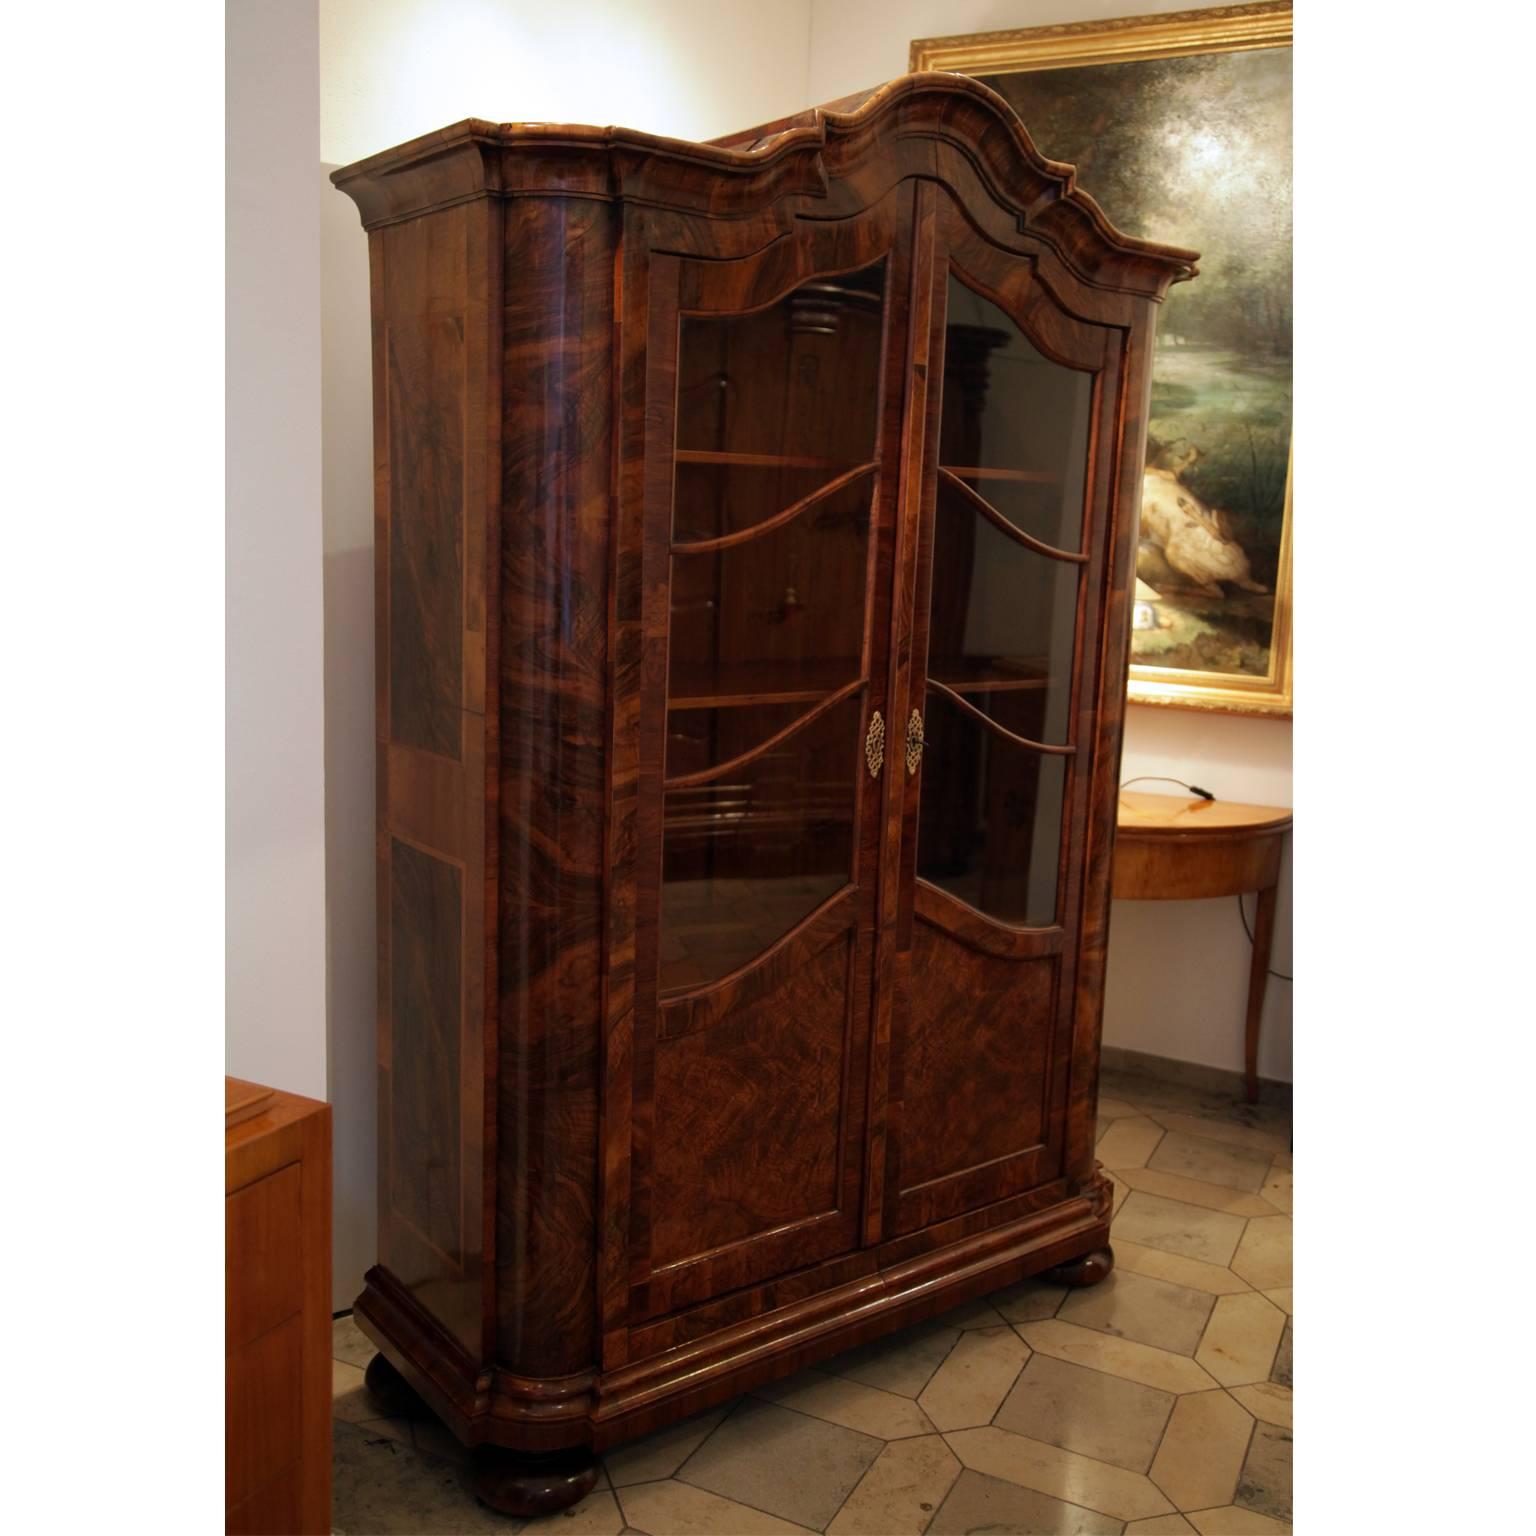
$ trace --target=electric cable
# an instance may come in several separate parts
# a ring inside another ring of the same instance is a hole
[[[1178,784],[1204,800],[1214,802],[1217,798],[1213,793],[1206,789],[1169,776],[1149,775],[1141,775],[1125,781],[1119,786],[1122,790],[1132,784],[1149,781],[1166,782]]]

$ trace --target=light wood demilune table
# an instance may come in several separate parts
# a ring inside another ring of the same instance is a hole
[[[1245,1068],[1247,1099],[1258,1101],[1257,1051],[1276,911],[1276,891],[1284,840],[1292,825],[1292,811],[1288,809],[1121,790],[1112,886],[1116,900],[1184,900],[1258,893],[1246,1015]]]

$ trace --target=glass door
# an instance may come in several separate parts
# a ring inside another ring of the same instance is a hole
[[[646,451],[670,470],[647,500],[646,630],[665,628],[666,673],[641,696],[640,866],[655,871],[654,908],[641,887],[631,1163],[631,1319],[645,1320],[858,1247],[862,1203],[875,908],[885,785],[894,511],[902,406],[900,308],[891,301],[911,270],[897,233],[912,196],[904,187],[862,216],[862,227],[821,226],[742,261],[674,261],[653,280]]]
[[[662,993],[709,985],[753,962],[854,879],[855,820],[861,776],[860,721],[866,713],[868,617],[886,261],[802,285],[773,305],[743,316],[683,316],[680,335],[672,541],[660,958]]]
[[[1032,263],[986,245],[940,207],[931,299],[939,396],[928,408],[914,584],[914,661],[901,736],[906,793],[900,985],[894,1014],[885,1232],[893,1236],[1044,1187],[1061,1174],[1081,856],[1080,755],[1089,752],[1082,680],[1095,655],[1093,628],[1104,555],[1089,553],[1096,506],[1091,470],[1108,346],[1104,331],[1067,317],[1034,279]]]

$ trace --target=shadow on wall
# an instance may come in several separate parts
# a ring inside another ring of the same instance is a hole
[[[333,1309],[349,1308],[376,1253],[376,1070],[374,628],[370,330],[367,239],[352,203],[328,183],[330,166],[320,166],[322,250],[322,338],[325,723],[325,820],[328,1074],[333,1108]]]

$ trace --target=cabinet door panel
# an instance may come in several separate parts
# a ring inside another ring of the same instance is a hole
[[[639,868],[655,871],[650,905],[642,882],[637,916],[635,1037],[629,1157],[629,1322],[645,1321],[857,1247],[861,1213],[880,811],[890,763],[866,752],[875,712],[887,713],[895,473],[900,444],[902,347],[893,295],[908,278],[895,227],[911,193],[901,188],[849,226],[811,226],[740,260],[665,259],[652,267],[645,451],[671,467],[646,477],[646,628],[664,644],[667,663],[641,696]]]
[[[838,1204],[839,1118],[843,1051],[852,959],[851,934],[845,929],[780,985],[703,1027],[670,1038],[665,1028],[656,1053],[656,1093],[658,1106],[690,1105],[690,1112],[657,1116],[652,1261],[660,1268],[822,1212],[832,1213]]]
[[[654,1040],[652,1088],[636,1142],[649,1174],[642,1192],[649,1237],[648,1266],[632,1297],[636,1318],[652,1318],[844,1251],[850,1244],[850,1187],[861,1167],[863,1042],[857,1024],[869,1005],[857,931],[858,892],[847,886],[751,966],[720,985],[674,996],[661,1005]]]
[[[1115,348],[1104,332],[1064,313],[1037,280],[1033,263],[983,242],[939,195],[931,297],[941,390],[926,420],[913,613],[915,643],[903,856],[915,888],[903,894],[901,986],[893,1014],[890,1131],[884,1207],[886,1235],[898,1235],[1047,1185],[1063,1176],[1084,837],[1082,759],[1092,734],[1085,711],[1097,658],[1096,620],[1105,560],[1094,535],[1105,508],[1093,450],[1111,405],[1104,379]]]
[[[1050,1042],[1046,1030],[1021,1028],[1021,1022],[1052,1017],[1060,965],[1055,957],[1024,960],[981,953],[938,927],[919,922],[912,937],[910,1022],[905,1042],[903,1095],[899,1129],[902,1148],[902,1189],[896,1231],[912,1230],[1045,1181],[1050,1163],[1047,1145]]]

